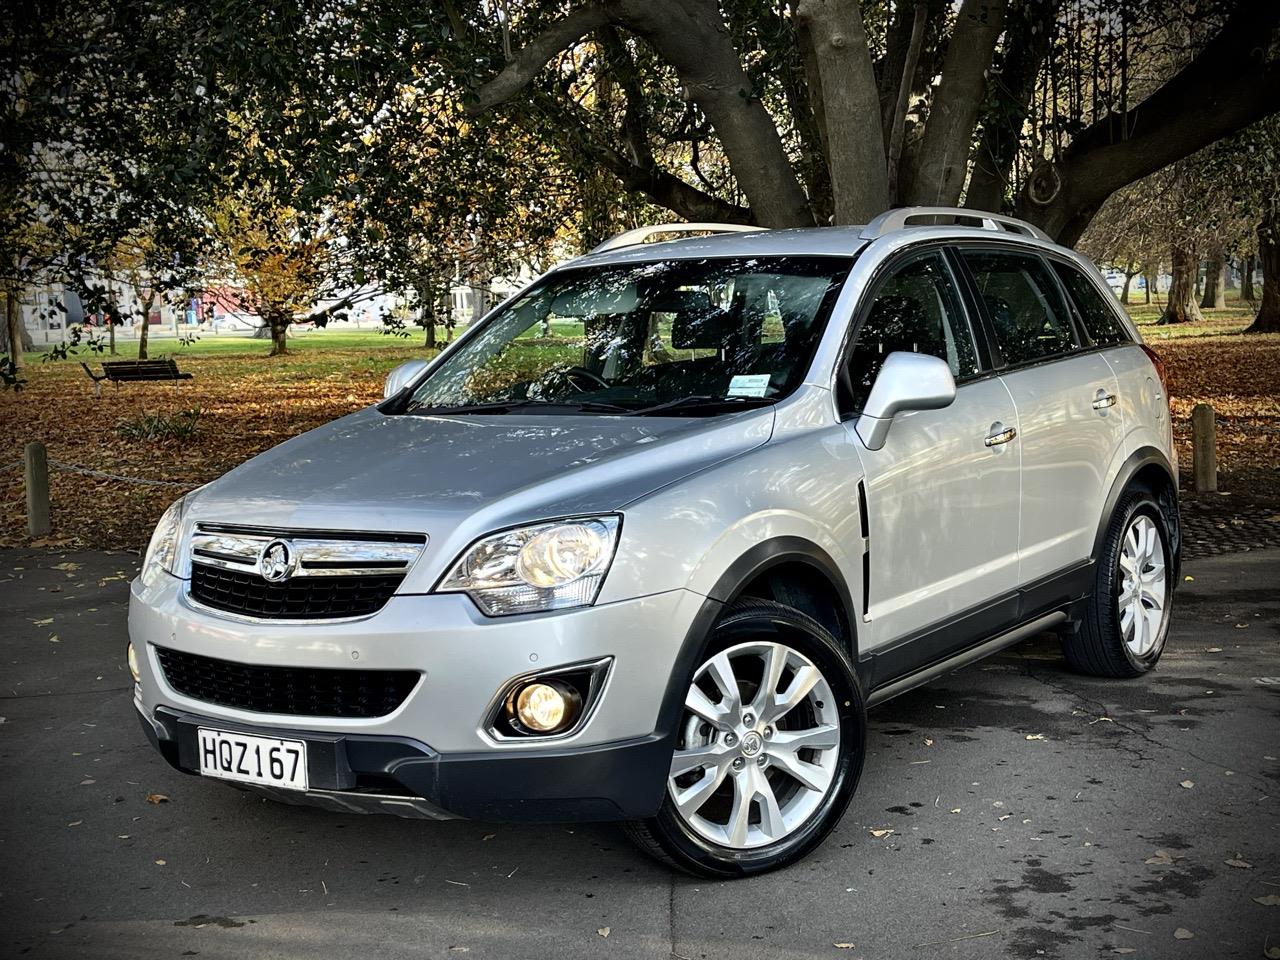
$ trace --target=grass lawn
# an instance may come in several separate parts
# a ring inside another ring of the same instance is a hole
[[[173,356],[194,378],[175,387],[173,383],[105,384],[98,400],[78,361],[84,359],[96,368],[103,355],[85,354],[67,361],[41,362],[39,353],[28,356],[26,390],[0,394],[0,470],[20,457],[25,442],[44,441],[53,460],[131,477],[168,480],[183,486],[141,486],[54,470],[51,477],[54,529],[50,543],[136,549],[143,546],[160,511],[181,492],[212,480],[243,460],[286,439],[378,400],[387,371],[407,359],[428,357],[418,336],[405,340],[368,331],[314,331],[291,337],[289,356],[268,359],[269,342],[244,338],[206,336],[185,347],[170,339],[152,340],[151,356]],[[1237,302],[1220,311],[1207,311],[1204,324],[1157,328],[1158,306],[1131,308],[1145,338],[1168,363],[1176,435],[1185,472],[1189,474],[1190,453],[1188,421],[1193,404],[1207,400],[1218,410],[1221,487],[1231,497],[1280,505],[1280,335],[1240,336],[1252,313]],[[24,496],[20,470],[0,471],[0,545],[26,544]],[[184,439],[129,440],[119,430],[147,414],[174,415],[199,408],[195,434]],[[120,358],[136,357],[136,340],[120,338]],[[552,331],[563,336],[574,332],[568,327]]]

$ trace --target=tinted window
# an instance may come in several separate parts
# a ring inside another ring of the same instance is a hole
[[[1109,345],[1130,342],[1131,338],[1117,314],[1113,304],[1108,302],[1093,283],[1078,269],[1065,263],[1054,261],[1053,266],[1079,311],[1089,337],[1096,345]]]
[[[1006,363],[1015,365],[1065,353],[1075,346],[1069,315],[1058,288],[1044,262],[1037,256],[994,251],[961,251],[974,275],[993,327],[998,347]]]
[[[955,292],[950,273],[939,255],[933,254],[910,262],[892,275],[879,290],[859,330],[850,362],[851,401],[854,409],[861,409],[886,356],[891,352],[902,351],[929,354],[946,360],[956,379],[974,375],[978,367],[969,329]]]

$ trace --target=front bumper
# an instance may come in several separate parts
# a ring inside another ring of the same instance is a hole
[[[185,581],[164,577],[150,587],[133,583],[129,622],[142,676],[134,700],[147,735],[171,764],[189,773],[198,771],[195,730],[200,726],[307,740],[309,744],[310,792],[269,791],[274,798],[352,811],[497,820],[598,820],[651,816],[661,803],[673,739],[663,714],[670,714],[672,679],[685,671],[686,638],[696,632],[708,601],[683,589],[638,599],[549,614],[493,619],[483,617],[464,595],[396,596],[379,613],[361,620],[321,623],[237,621],[191,605],[185,597]],[[422,677],[402,704],[384,717],[336,718],[263,713],[212,704],[182,695],[166,683],[155,647],[259,666],[418,671]],[[515,677],[603,657],[613,658],[602,691],[583,725],[561,739],[502,741],[485,729],[495,696]]]
[[[657,734],[627,742],[575,749],[546,749],[509,754],[442,755],[413,739],[352,734],[328,735],[310,731],[240,724],[159,708],[152,715],[135,699],[144,733],[170,764],[185,773],[199,774],[197,730],[200,726],[307,741],[309,789],[305,792],[233,783],[281,802],[316,806],[343,813],[386,813],[408,818],[546,822],[632,819],[654,815],[660,805],[671,755],[671,740]]]

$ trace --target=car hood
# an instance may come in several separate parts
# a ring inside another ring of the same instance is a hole
[[[237,467],[190,497],[187,520],[297,529],[413,532],[426,534],[433,541],[472,540],[483,533],[509,525],[544,518],[612,511],[658,488],[768,441],[773,425],[773,410],[764,408],[716,418],[525,415],[386,415],[372,407],[287,441]]]

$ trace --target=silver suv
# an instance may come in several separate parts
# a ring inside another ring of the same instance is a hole
[[[919,208],[891,211],[865,227],[770,231],[694,224],[697,238],[642,243],[670,227],[634,231],[552,271],[476,324],[431,363],[411,362],[391,373],[384,402],[284,443],[175,503],[159,523],[132,591],[129,656],[145,733],[173,766],[289,802],[434,819],[621,820],[644,849],[688,871],[727,878],[782,867],[815,847],[840,819],[861,775],[868,707],[1041,631],[1058,631],[1068,663],[1091,674],[1133,678],[1161,657],[1179,563],[1176,464],[1161,368],[1090,263],[1023,222],[971,211]]]

